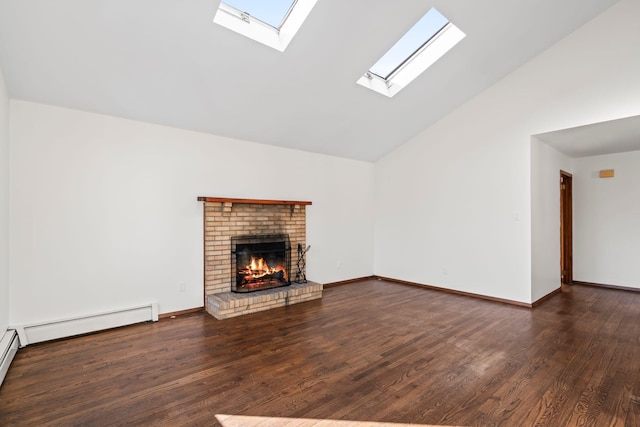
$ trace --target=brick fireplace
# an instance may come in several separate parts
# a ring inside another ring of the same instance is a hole
[[[199,197],[198,200],[204,202],[204,268],[205,306],[208,312],[218,319],[223,319],[321,298],[322,294],[322,284],[304,281],[298,270],[300,255],[308,247],[306,240],[306,207],[312,202]],[[288,284],[283,281],[282,286],[250,292],[232,292],[232,282],[235,290],[235,278],[241,266],[236,267],[235,256],[236,241],[247,241],[260,240],[269,236],[286,236],[291,248],[289,272],[280,273],[288,276]]]

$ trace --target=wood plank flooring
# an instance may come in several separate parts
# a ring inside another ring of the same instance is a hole
[[[216,426],[215,414],[447,425],[562,426],[640,426],[640,294],[581,286],[569,287],[534,310],[375,280],[326,289],[324,299],[220,321],[202,312],[75,338],[29,346],[19,351],[0,390],[0,426],[109,426],[122,425],[185,426]]]
[[[384,422],[381,423],[373,422],[350,421],[326,419],[285,418],[271,417],[265,417],[238,415],[233,415],[217,414],[216,418],[222,427],[441,427],[423,424],[390,423]]]

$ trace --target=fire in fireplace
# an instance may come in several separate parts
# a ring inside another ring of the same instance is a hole
[[[271,235],[250,235],[231,237],[231,291],[236,292],[249,292],[290,285],[289,272],[291,268],[291,250],[289,236],[285,234],[275,234]]]

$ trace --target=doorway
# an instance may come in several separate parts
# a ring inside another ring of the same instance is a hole
[[[572,175],[564,171],[560,171],[560,206],[561,260],[561,284],[572,284],[573,278],[573,238],[572,191]]]

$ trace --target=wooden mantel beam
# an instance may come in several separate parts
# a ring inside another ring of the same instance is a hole
[[[204,197],[200,196],[197,201],[208,202],[235,203],[242,204],[251,204],[274,205],[310,205],[313,203],[310,201],[294,201],[274,200],[252,199],[229,198],[213,197]]]

